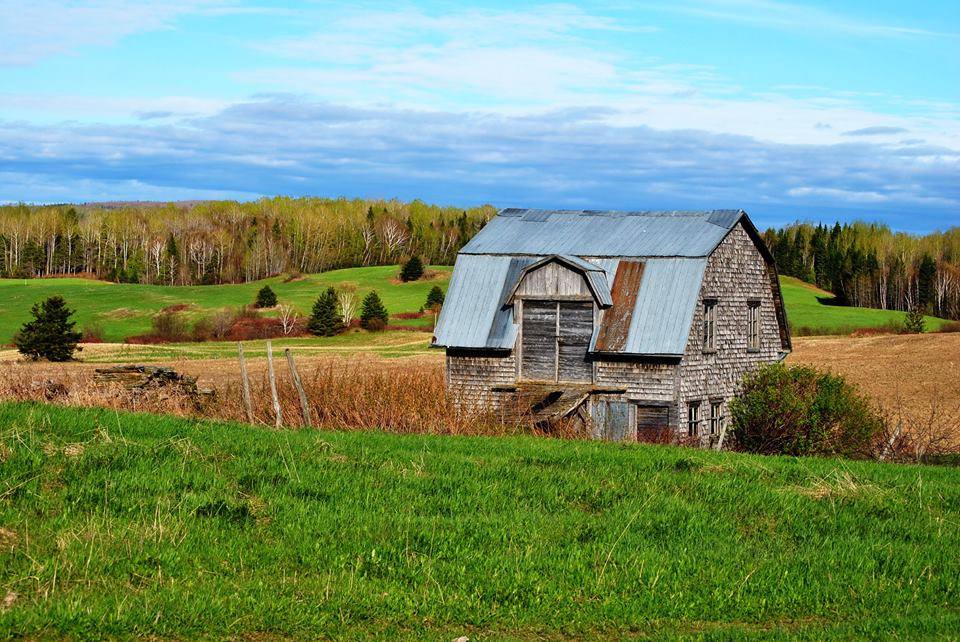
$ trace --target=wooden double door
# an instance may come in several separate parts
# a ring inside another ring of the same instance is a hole
[[[592,382],[592,366],[588,358],[589,345],[593,333],[594,311],[593,301],[554,301],[529,299],[523,301],[521,340],[521,362],[520,375],[522,380],[560,382]]]

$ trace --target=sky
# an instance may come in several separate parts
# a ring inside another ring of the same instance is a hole
[[[960,3],[955,0],[810,2],[770,0],[694,0],[579,3],[466,2],[351,3],[238,0],[171,0],[164,2],[0,0],[0,202],[83,202],[109,200],[250,199],[273,195],[414,199],[443,204],[588,209],[745,209],[762,228],[798,220],[824,221],[866,219],[916,233],[960,225]]]

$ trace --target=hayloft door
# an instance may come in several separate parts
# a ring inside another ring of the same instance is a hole
[[[590,382],[592,378],[592,365],[586,358],[593,331],[593,301],[576,301],[574,302],[560,302],[559,307],[558,370],[558,381],[571,382]]]
[[[523,317],[521,355],[521,377],[526,380],[547,381],[556,381],[557,324],[558,316],[557,301],[524,300],[523,305]]]
[[[592,378],[592,367],[586,356],[593,331],[593,301],[561,301],[525,300],[523,304],[523,324],[521,336],[521,379],[535,381],[568,382],[589,382]]]

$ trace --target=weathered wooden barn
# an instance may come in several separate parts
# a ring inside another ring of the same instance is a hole
[[[447,384],[461,408],[499,410],[525,408],[545,422],[566,416],[595,437],[622,440],[651,440],[682,435],[705,444],[716,442],[725,430],[729,403],[745,373],[763,364],[783,359],[790,350],[791,342],[774,260],[744,211],[662,212],[569,211],[503,209],[459,253],[433,342],[446,349]]]

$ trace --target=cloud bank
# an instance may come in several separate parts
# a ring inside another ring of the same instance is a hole
[[[0,200],[36,199],[48,201],[109,198],[168,198],[247,197],[277,194],[354,195],[413,198],[464,205],[485,202],[503,206],[622,208],[654,207],[687,208],[744,207],[767,225],[802,216],[891,215],[899,227],[922,230],[950,224],[960,208],[960,152],[923,143],[884,143],[859,138],[839,144],[787,144],[692,129],[668,130],[621,124],[620,114],[608,108],[555,110],[514,116],[492,113],[345,107],[283,94],[244,101],[202,118],[127,124],[66,124],[40,127],[20,122],[0,122]]]

